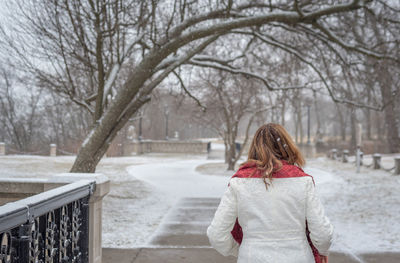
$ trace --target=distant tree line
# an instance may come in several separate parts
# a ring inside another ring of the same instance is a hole
[[[86,112],[78,116],[85,118],[86,127],[81,129],[87,132],[71,172],[94,172],[98,163],[116,136],[155,96],[154,91],[176,82],[178,87],[200,110],[220,119],[215,132],[223,137],[228,149],[240,132],[237,124],[246,119],[244,126],[268,114],[270,118],[292,125],[298,142],[304,140],[304,105],[314,101],[318,114],[330,106],[320,105],[321,98],[330,98],[336,111],[328,112],[338,122],[343,135],[354,132],[353,126],[358,120],[366,123],[367,134],[372,134],[374,111],[382,112],[385,137],[392,152],[400,150],[398,113],[399,81],[399,3],[380,0],[316,1],[201,1],[174,0],[170,1],[109,0],[67,1],[46,1],[19,0],[9,3],[10,11],[6,21],[0,28],[0,38],[2,65],[18,76],[29,76],[30,84],[46,95],[53,94]],[[317,119],[318,132],[323,133],[326,116],[321,114]],[[293,120],[285,120],[290,111]],[[230,160],[238,159],[231,151]],[[197,113],[198,118],[205,118]]]

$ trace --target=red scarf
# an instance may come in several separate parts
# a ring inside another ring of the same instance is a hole
[[[314,180],[311,176],[307,174],[300,168],[294,165],[289,165],[286,160],[281,160],[282,164],[282,168],[278,171],[274,172],[272,175],[273,178],[286,178],[297,177],[310,176],[313,180],[314,184],[315,184]],[[238,178],[262,178],[262,171],[257,169],[256,163],[255,162],[251,163],[247,163],[239,168],[239,170],[231,177],[233,178],[237,177]],[[240,244],[241,244],[243,238],[243,234],[242,229],[237,218],[236,222],[231,232],[234,239]],[[310,233],[308,229],[307,222],[306,223],[306,236],[311,248],[315,259],[315,263],[322,263],[318,251],[312,243],[309,235]]]

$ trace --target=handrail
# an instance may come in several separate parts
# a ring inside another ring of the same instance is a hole
[[[95,187],[95,181],[89,180],[81,180],[14,202],[8,203],[0,207],[0,242],[1,246],[0,257],[0,263],[8,263],[17,262],[21,263],[40,262],[88,262],[89,214],[89,198],[94,193]]]
[[[33,217],[38,217],[50,211],[89,195],[94,192],[95,182],[87,180],[80,180],[80,181],[68,184],[21,200],[14,202],[8,203],[0,207],[0,233],[11,228],[25,223]]]

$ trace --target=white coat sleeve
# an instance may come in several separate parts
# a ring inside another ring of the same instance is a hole
[[[218,207],[214,217],[210,225],[207,230],[207,235],[209,239],[211,246],[215,248],[218,252],[225,256],[231,255],[237,257],[238,253],[239,245],[232,237],[231,232],[234,226],[236,219],[238,215],[237,208],[237,198],[235,193],[234,184],[232,179],[230,185],[225,192]]]
[[[307,183],[307,190],[306,213],[306,218],[310,234],[311,241],[318,250],[321,255],[328,255],[328,251],[331,245],[332,241],[333,231],[333,227],[329,220],[325,215],[323,206],[315,190],[315,187],[311,179]]]

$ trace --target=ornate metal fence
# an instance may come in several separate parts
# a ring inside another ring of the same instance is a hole
[[[37,263],[78,262],[84,263],[89,261],[88,257],[89,217],[89,199],[94,190],[95,183],[91,181],[83,180],[78,182],[69,184],[16,202],[9,203],[0,207],[0,263],[9,263],[13,262],[26,263]]]

